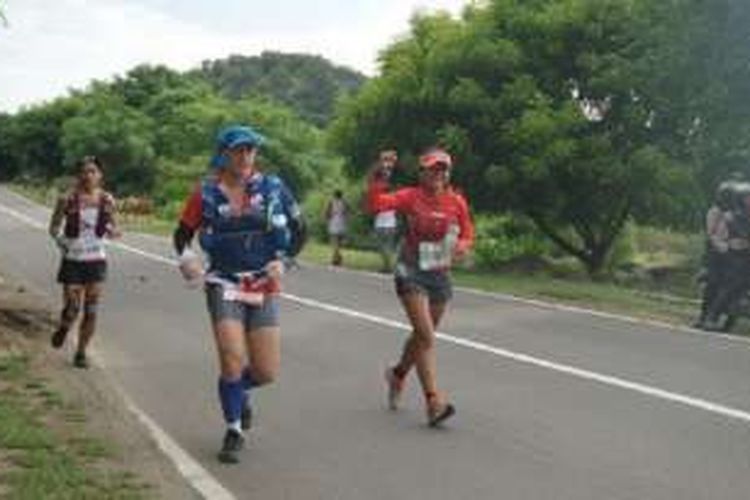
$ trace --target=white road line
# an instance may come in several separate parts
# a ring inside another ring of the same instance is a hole
[[[19,220],[36,229],[45,230],[44,225],[29,217],[23,214],[4,205],[0,204],[0,210],[13,217]]]
[[[525,364],[531,365],[583,379],[600,383],[620,388],[717,414],[730,418],[750,423],[750,412],[714,403],[710,401],[677,393],[610,375],[595,372],[517,352],[512,351],[464,338],[437,331],[436,336],[441,340],[452,344],[491,354]],[[285,298],[304,305],[394,328],[411,332],[412,327],[408,324],[334,305],[288,294],[284,294]]]
[[[587,370],[522,353],[512,351],[438,331],[436,337],[445,342],[519,362],[572,376],[578,378],[603,384],[709,412],[746,423],[750,423],[750,412],[712,402],[707,400],[678,393],[641,383],[610,375]],[[405,323],[315,300],[284,293],[282,296],[286,299],[310,307],[331,312],[393,328],[410,331],[412,327]],[[175,261],[139,250],[138,255],[161,262],[167,261],[171,265],[176,265]]]
[[[641,326],[654,327],[693,335],[705,338],[718,339],[737,343],[750,344],[750,339],[736,335],[717,332],[708,332],[687,326],[676,325],[662,321],[645,319],[591,309],[562,303],[521,297],[505,293],[488,291],[460,286],[456,286],[454,289],[463,293],[475,296],[516,303],[539,308],[586,315],[604,319],[618,321]],[[391,282],[392,275],[377,273],[370,271],[351,269],[315,264],[306,264],[306,266],[318,269],[328,269],[332,272],[354,274]]]
[[[235,496],[225,488],[194,459],[165,431],[142,410],[138,407],[118,384],[113,379],[111,382],[126,406],[147,429],[161,451],[172,460],[179,472],[188,482],[197,491],[205,498],[211,500],[236,500]]]

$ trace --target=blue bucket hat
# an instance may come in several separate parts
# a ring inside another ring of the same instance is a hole
[[[219,132],[216,138],[216,150],[211,162],[211,166],[215,168],[222,168],[226,166],[227,162],[227,157],[222,153],[226,149],[231,149],[242,145],[246,145],[255,148],[259,148],[265,141],[265,137],[249,126],[233,125],[224,128]]]

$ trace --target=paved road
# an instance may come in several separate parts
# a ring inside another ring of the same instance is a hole
[[[175,270],[163,259],[172,259],[166,239],[128,234],[124,243],[145,253],[111,247],[111,269],[96,347],[99,359],[133,402],[236,498],[274,499],[551,499],[592,500],[615,499],[750,499],[750,342],[699,334],[531,304],[505,298],[459,291],[443,327],[439,350],[441,383],[457,402],[459,414],[446,430],[427,430],[415,381],[411,380],[404,410],[393,414],[383,410],[381,374],[386,362],[393,359],[403,339],[403,318],[387,278],[309,266],[288,275],[283,310],[282,374],[277,384],[259,393],[259,420],[241,466],[223,468],[213,458],[222,433],[215,393],[216,362],[201,294],[184,288]],[[57,253],[48,238],[29,222],[46,223],[47,211],[0,189],[0,265],[54,298],[59,293],[53,281]]]

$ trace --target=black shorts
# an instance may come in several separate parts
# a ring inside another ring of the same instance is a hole
[[[402,264],[396,265],[395,280],[396,293],[401,296],[416,292],[427,296],[430,304],[443,304],[448,302],[452,297],[452,285],[450,276],[447,271],[423,271],[411,268]]]
[[[83,284],[100,283],[105,281],[107,273],[107,262],[103,260],[87,262],[63,259],[60,266],[57,277],[57,282],[63,284]]]

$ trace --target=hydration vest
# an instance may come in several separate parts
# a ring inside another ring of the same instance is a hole
[[[81,226],[81,213],[80,194],[76,192],[68,196],[65,202],[65,207],[64,211],[65,217],[64,234],[65,238],[74,239],[79,238]],[[112,223],[112,213],[114,209],[112,196],[107,193],[102,193],[99,201],[98,214],[95,229],[95,233],[97,237],[102,238],[106,234],[108,226]]]
[[[278,177],[260,174],[256,174],[245,184],[245,198],[239,213],[234,213],[228,198],[221,190],[217,178],[209,178],[203,181],[201,188],[203,229],[200,236],[200,245],[209,257],[211,271],[234,273],[260,270],[270,261],[286,254],[291,246],[291,237],[289,228],[288,201],[284,199],[283,184]]]

